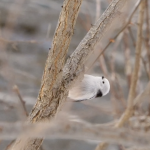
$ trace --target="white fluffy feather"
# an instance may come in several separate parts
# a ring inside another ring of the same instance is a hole
[[[97,94],[100,89],[101,92],[103,97],[105,95],[109,92],[110,88],[110,86],[109,82],[106,78],[102,77],[98,77],[90,75],[84,75],[84,77],[82,81],[77,83],[69,92],[69,93],[68,97],[76,101],[88,100],[96,97]]]

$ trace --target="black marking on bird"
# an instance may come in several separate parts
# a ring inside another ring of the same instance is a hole
[[[102,97],[103,95],[100,89],[97,93],[96,97]]]

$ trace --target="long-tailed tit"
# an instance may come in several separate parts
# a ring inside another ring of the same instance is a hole
[[[90,75],[86,75],[85,73],[83,80],[82,81],[77,83],[69,92],[68,97],[74,100],[75,101],[80,101],[92,99],[97,97],[101,97],[107,94],[108,94],[108,93],[110,89],[110,84],[109,82],[104,76],[100,77]]]

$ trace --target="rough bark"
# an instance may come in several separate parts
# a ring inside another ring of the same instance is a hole
[[[66,96],[67,98],[69,88],[77,78],[79,75],[83,73],[83,67],[85,61],[92,51],[97,42],[102,38],[105,32],[115,17],[119,14],[119,10],[123,7],[125,2],[130,0],[113,0],[109,6],[100,18],[96,23],[90,30],[85,37],[81,42],[75,51],[67,61],[67,62],[63,70],[65,58],[69,45],[73,31],[74,24],[76,19],[79,7],[81,4],[81,0],[66,0],[64,3],[62,12],[61,12],[58,25],[53,39],[53,43],[52,48],[49,53],[44,72],[41,87],[37,101],[29,117],[29,121],[33,123],[46,120],[54,118],[60,107],[63,102],[65,102]],[[16,142],[12,149],[13,150],[37,150],[40,146],[42,142],[42,139],[23,139],[19,138]]]
[[[48,119],[50,119],[54,117],[61,103],[62,98],[60,97],[61,95],[58,91],[59,87],[62,77],[62,69],[64,66],[67,53],[70,44],[71,38],[74,32],[74,28],[78,14],[80,6],[81,6],[82,0],[65,0],[63,4],[61,13],[60,14],[57,27],[53,38],[52,47],[49,52],[47,61],[46,62],[44,71],[42,79],[41,88],[38,96],[37,101],[31,112],[29,116],[29,121],[33,123],[35,122],[42,121]],[[15,150],[37,150],[40,146],[42,142],[43,139],[28,139],[25,143],[25,139],[18,139],[14,145],[12,149]],[[66,92],[66,96],[67,98],[67,94]]]
[[[112,22],[114,18],[119,16],[121,8],[124,6],[125,2],[130,1],[128,0],[113,0],[105,11],[102,15],[93,26],[89,31],[82,41],[80,43],[74,52],[67,61],[67,62],[64,68],[63,79],[63,83],[66,87],[71,86],[72,82],[73,81],[80,75],[83,69],[84,64],[86,60],[93,50],[96,44],[103,36]]]

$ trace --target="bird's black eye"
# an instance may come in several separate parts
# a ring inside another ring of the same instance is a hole
[[[104,79],[104,76],[102,76],[102,79]]]
[[[104,84],[106,82],[103,81],[102,83]]]

